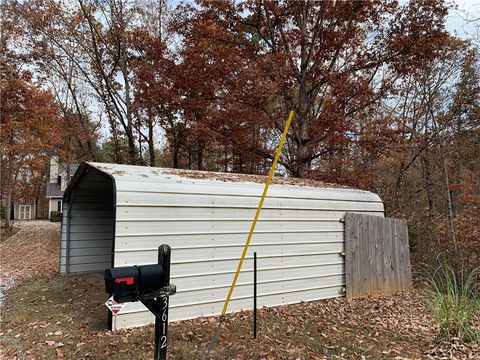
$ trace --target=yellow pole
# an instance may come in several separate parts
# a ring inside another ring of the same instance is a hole
[[[247,252],[255,227],[263,205],[269,186],[273,177],[278,160],[287,135],[290,125],[294,115],[294,111],[290,111],[279,145],[275,154],[273,162],[260,200],[251,226],[250,231],[243,249],[243,251],[237,267],[237,269],[230,288],[222,310],[222,317],[226,314],[229,302],[231,298],[235,286]]]

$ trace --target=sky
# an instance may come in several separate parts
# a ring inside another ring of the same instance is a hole
[[[453,2],[457,7],[457,9],[450,12],[447,18],[446,27],[448,31],[455,34],[461,38],[465,39],[480,35],[480,0],[457,0]]]

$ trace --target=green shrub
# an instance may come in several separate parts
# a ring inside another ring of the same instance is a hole
[[[476,315],[480,310],[480,287],[479,283],[480,271],[480,266],[467,272],[463,268],[457,271],[451,266],[445,263],[433,271],[431,275],[427,277],[428,289],[425,299],[426,303],[439,327],[439,340],[450,340],[453,338],[457,338],[465,342],[475,341],[480,339],[480,331],[475,327],[474,320]]]
[[[50,221],[53,222],[61,222],[62,218],[62,213],[57,211],[52,211],[50,214]]]

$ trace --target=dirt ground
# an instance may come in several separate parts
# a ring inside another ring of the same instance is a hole
[[[392,296],[348,300],[341,298],[266,309],[259,311],[259,337],[252,340],[252,314],[248,311],[228,316],[223,325],[218,344],[209,350],[217,319],[212,317],[171,323],[169,329],[169,359],[407,359],[434,358],[480,359],[480,344],[435,343],[436,328],[417,291]],[[0,282],[13,278],[15,283],[7,292],[0,318],[0,359],[147,359],[153,357],[153,326],[114,332],[106,331],[107,311],[104,305],[106,299],[102,276],[60,276],[57,271],[58,259],[59,225],[46,222],[23,223],[19,232],[1,243],[2,276]]]

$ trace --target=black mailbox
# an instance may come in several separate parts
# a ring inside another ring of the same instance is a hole
[[[107,269],[105,273],[105,286],[108,293],[114,296],[115,301],[121,303],[141,300],[142,296],[156,292],[166,285],[166,274],[161,264],[154,264],[152,265],[122,267]]]
[[[118,303],[141,301],[155,316],[155,343],[154,360],[165,360],[167,351],[168,308],[169,300],[169,296],[176,293],[176,286],[170,283],[170,264],[171,250],[168,245],[160,245],[158,255],[158,264],[124,267],[110,268],[105,271],[105,286],[106,290],[114,299]]]

